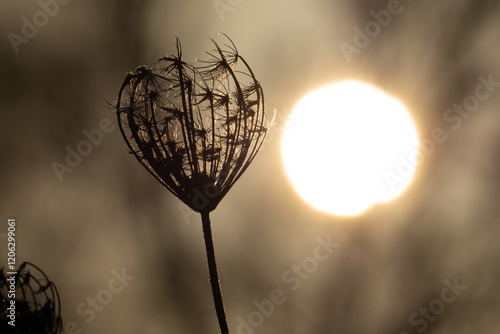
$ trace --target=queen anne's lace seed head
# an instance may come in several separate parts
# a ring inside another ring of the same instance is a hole
[[[265,122],[263,90],[246,61],[241,57],[232,41],[227,37],[229,43],[222,48],[213,41],[215,48],[208,59],[197,66],[183,62],[181,44],[177,39],[177,55],[163,57],[152,67],[140,66],[127,75],[118,95],[117,112],[120,130],[131,152],[138,160],[159,182],[196,212],[209,212],[213,210],[250,164],[264,141],[269,126]],[[197,201],[197,196],[206,193],[207,187],[211,189],[203,202]]]
[[[62,330],[61,309],[59,296],[56,287],[38,267],[28,262],[25,262],[18,268],[16,276],[5,275],[3,267],[0,271],[0,333],[27,333],[52,334],[59,334]],[[15,327],[7,323],[12,320],[8,315],[11,314],[8,308],[11,304],[11,300],[15,300]],[[11,288],[11,277],[15,277],[15,298],[13,299],[9,296]]]

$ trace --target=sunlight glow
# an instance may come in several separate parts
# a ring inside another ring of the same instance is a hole
[[[309,204],[319,210],[338,215],[358,215],[376,203],[389,201],[402,193],[412,179],[415,170],[414,164],[405,175],[397,175],[398,167],[402,160],[410,154],[418,150],[418,139],[415,127],[407,111],[399,101],[373,86],[356,81],[345,81],[332,84],[318,89],[306,95],[296,106],[290,116],[283,133],[281,145],[283,162],[287,174],[298,194]],[[400,184],[396,187],[391,178],[396,173]]]

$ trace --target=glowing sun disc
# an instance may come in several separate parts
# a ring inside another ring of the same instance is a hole
[[[376,203],[389,201],[403,192],[413,177],[415,168],[413,164],[404,176],[396,174],[401,159],[418,150],[418,139],[416,130],[407,110],[399,101],[373,86],[356,81],[345,81],[332,84],[313,91],[301,99],[292,112],[283,132],[281,144],[282,158],[286,172],[298,194],[310,205],[322,211],[339,215],[358,215]],[[397,188],[394,182],[394,177],[398,178]]]

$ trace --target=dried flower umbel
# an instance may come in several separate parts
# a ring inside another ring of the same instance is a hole
[[[246,61],[241,57],[232,41],[227,37],[229,43],[221,47],[214,41],[215,49],[206,61],[200,61],[196,66],[183,61],[181,44],[177,39],[177,55],[162,57],[153,67],[141,66],[127,76],[118,95],[117,112],[120,131],[130,151],[145,168],[167,189],[193,210],[201,214],[213,294],[221,332],[228,333],[217,274],[209,215],[251,163],[265,139],[269,126],[265,122],[263,90]]]
[[[0,272],[0,296],[1,300],[0,307],[0,333],[39,334],[59,334],[62,330],[61,309],[59,297],[56,287],[38,267],[28,262],[23,262],[17,271],[17,275],[13,276],[6,276],[3,269]],[[13,320],[8,316],[11,314],[9,309],[10,301],[9,291],[12,283],[15,283],[15,327],[8,323]],[[14,281],[9,280],[12,277]]]

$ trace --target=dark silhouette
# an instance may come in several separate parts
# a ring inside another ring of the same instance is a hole
[[[29,262],[23,262],[17,271],[17,275],[7,276],[3,267],[0,273],[0,333],[25,334],[57,334],[62,332],[61,308],[58,291],[54,283],[50,281],[40,268]],[[11,300],[15,300],[15,317],[8,317],[13,313],[7,308],[11,307]],[[15,289],[15,298],[11,298],[10,294],[11,290],[11,283],[14,283]],[[11,277],[15,279],[12,282]]]
[[[216,265],[209,214],[218,204],[251,163],[265,139],[269,125],[265,123],[263,90],[246,61],[241,57],[232,41],[226,36],[229,42],[222,48],[214,41],[215,48],[208,61],[200,61],[197,66],[184,62],[181,45],[177,39],[177,55],[162,57],[153,67],[141,66],[128,74],[120,90],[116,107],[120,131],[130,151],[145,168],[167,189],[193,210],[201,214],[211,285],[221,333],[228,333]]]

